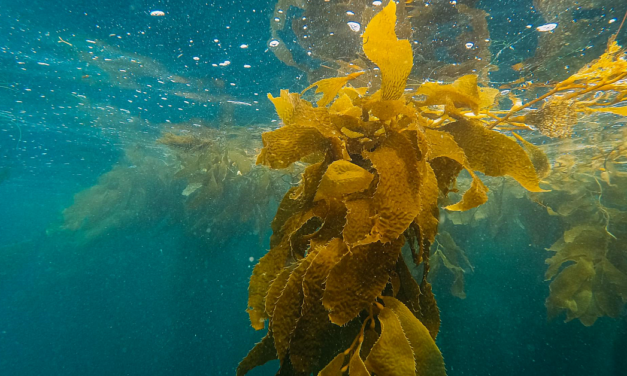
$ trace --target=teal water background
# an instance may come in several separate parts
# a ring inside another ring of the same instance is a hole
[[[86,247],[74,244],[61,235],[47,232],[73,200],[76,193],[91,186],[120,159],[123,147],[138,144],[149,148],[165,125],[201,118],[215,125],[229,105],[230,122],[247,126],[270,123],[277,118],[265,95],[283,88],[298,90],[308,86],[304,74],[281,63],[267,48],[272,1],[19,1],[0,0],[0,167],[7,177],[0,185],[0,375],[233,375],[236,366],[262,334],[250,328],[246,312],[247,284],[254,262],[266,252],[255,234],[235,239],[225,247],[209,246],[204,241],[186,236],[182,226],[165,221],[150,226],[117,230]],[[453,298],[444,287],[436,290],[443,321],[438,341],[450,375],[627,375],[627,325],[624,320],[601,319],[591,328],[557,319],[547,323],[544,301],[549,285],[543,281],[545,250],[531,246],[525,231],[511,231],[514,235],[494,241],[480,231],[455,235],[476,268],[466,285],[468,299]],[[494,39],[516,40],[526,24],[536,22],[539,16],[530,10],[531,1],[480,2],[480,6],[490,10]],[[530,37],[500,61],[505,67],[533,54],[535,41]],[[206,96],[201,105],[174,94],[183,91]],[[277,364],[270,364],[250,374],[273,375]],[[494,74],[495,80],[512,79],[511,69]],[[104,58],[117,62],[113,70],[99,64]],[[150,17],[151,10],[164,10],[165,17]],[[147,68],[137,69],[133,60],[141,58]],[[189,84],[181,84],[175,76],[186,77]],[[224,104],[229,100],[253,105]],[[616,9],[603,10],[621,16]]]

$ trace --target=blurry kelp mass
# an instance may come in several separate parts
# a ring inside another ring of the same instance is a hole
[[[223,245],[239,235],[254,231],[261,239],[266,231],[266,218],[270,206],[289,186],[290,175],[254,165],[255,151],[261,144],[259,140],[260,131],[241,127],[216,129],[199,128],[189,123],[172,126],[172,131],[164,133],[153,148],[132,148],[126,152],[126,157],[100,178],[98,184],[76,195],[74,205],[64,210],[64,222],[58,229],[72,232],[82,243],[95,240],[111,232],[127,227],[150,227],[164,221],[171,223],[183,223],[189,234]]]
[[[428,276],[442,265],[454,273],[453,294],[464,299],[464,275],[473,266],[448,233],[438,234],[439,206],[446,202],[445,213],[467,212],[489,201],[488,188],[476,173],[492,177],[509,176],[535,197],[559,193],[558,187],[552,187],[550,162],[543,151],[516,133],[513,139],[495,129],[532,129],[527,122],[549,137],[570,137],[577,112],[582,116],[599,111],[620,114],[627,93],[625,52],[612,37],[603,55],[563,81],[548,85],[544,93],[525,103],[510,90],[508,110],[498,110],[499,90],[479,86],[477,74],[460,76],[451,84],[427,82],[410,91],[405,86],[415,60],[409,40],[397,38],[397,15],[406,11],[391,1],[370,20],[362,36],[364,55],[380,69],[380,85],[373,87],[352,86],[363,72],[317,81],[300,94],[282,90],[279,97],[269,96],[283,122],[282,128],[262,134],[264,146],[256,162],[279,170],[314,156],[297,187],[291,188],[282,200],[274,220],[270,249],[255,267],[250,281],[248,309],[252,327],[260,331],[268,320],[268,333],[238,366],[239,376],[272,359],[280,360],[279,374],[322,375],[360,374],[393,375],[446,375],[443,359],[435,343],[440,325],[439,313]],[[627,276],[619,268],[624,267],[624,242],[609,231],[610,213],[601,202],[602,184],[596,176],[587,174],[600,190],[595,195],[578,183],[582,196],[562,198],[568,206],[581,206],[581,199],[592,198],[585,224],[574,223],[549,250],[556,254],[547,261],[551,292],[546,304],[551,317],[566,309],[568,321],[576,318],[588,326],[601,316],[617,317],[627,299]],[[457,176],[464,168],[473,180],[455,204],[448,203],[456,189]],[[313,86],[323,95],[315,107],[301,96]],[[614,163],[608,156],[620,154],[624,141],[610,150],[603,164]],[[544,106],[521,117],[512,116],[544,101]],[[416,282],[405,259],[413,261],[420,283]],[[501,186],[500,204],[507,193]],[[605,180],[619,179],[607,173]]]
[[[194,234],[216,240],[222,243],[237,235],[238,231],[246,232],[252,226],[261,239],[265,233],[268,209],[273,200],[279,200],[280,196],[289,186],[289,182],[282,179],[289,175],[254,165],[255,150],[260,146],[259,141],[260,132],[239,127],[218,130],[206,129],[195,131],[183,128],[177,133],[166,133],[157,141],[171,148],[175,153],[180,163],[180,170],[175,173],[174,178],[185,181],[186,185],[179,197],[184,198],[186,211],[185,218],[190,221],[190,229]]]

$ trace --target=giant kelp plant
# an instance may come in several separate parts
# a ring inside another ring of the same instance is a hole
[[[322,93],[315,106],[298,94],[282,91],[280,97],[269,96],[284,124],[281,128],[262,134],[264,146],[256,162],[279,170],[299,161],[308,161],[300,184],[285,194],[272,224],[271,250],[257,263],[250,281],[248,311],[252,326],[260,331],[268,320],[268,333],[239,365],[238,376],[272,359],[280,360],[280,375],[343,375],[445,375],[444,361],[435,343],[439,327],[439,312],[428,278],[430,267],[430,246],[438,232],[439,200],[456,191],[457,174],[466,169],[473,181],[457,203],[445,206],[446,211],[467,211],[488,201],[488,189],[475,172],[491,176],[510,176],[529,192],[543,192],[539,182],[551,169],[543,152],[517,134],[518,141],[495,130],[501,127],[531,130],[531,125],[552,137],[570,135],[570,117],[593,111],[619,112],[613,105],[623,101],[626,92],[624,51],[612,40],[603,56],[570,78],[551,87],[544,94],[525,104],[510,93],[511,109],[504,111],[492,111],[499,90],[478,86],[476,75],[464,75],[451,84],[427,82],[414,91],[405,89],[414,62],[410,41],[397,39],[397,6],[392,0],[369,23],[363,34],[363,52],[380,70],[381,86],[370,96],[367,89],[348,85],[363,72],[318,81],[304,91],[317,87],[316,93]],[[401,251],[406,244],[413,262],[422,272],[419,284],[412,276]],[[545,103],[541,109],[524,112],[537,103]],[[444,253],[435,255],[443,262]],[[458,252],[458,264],[464,261]]]

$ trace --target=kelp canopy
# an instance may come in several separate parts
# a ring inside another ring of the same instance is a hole
[[[349,86],[350,81],[360,76],[358,72],[343,77],[324,79],[311,86],[323,94],[315,106],[298,94],[282,91],[279,97],[268,95],[285,125],[262,135],[264,146],[256,162],[281,170],[300,160],[309,162],[300,183],[284,196],[272,225],[271,250],[257,263],[250,281],[248,309],[252,326],[260,331],[268,320],[268,334],[239,365],[238,375],[272,359],[280,359],[280,375],[344,375],[445,375],[444,361],[434,342],[439,329],[439,310],[427,279],[430,271],[429,248],[438,231],[439,203],[456,190],[457,175],[465,168],[473,181],[458,202],[444,206],[450,212],[471,210],[488,201],[488,189],[476,172],[489,176],[510,176],[529,192],[544,192],[539,181],[550,173],[550,164],[542,151],[518,135],[513,139],[495,130],[505,124],[509,128],[529,128],[524,119],[514,119],[514,114],[544,100],[547,108],[562,100],[581,113],[599,110],[616,112],[614,105],[624,99],[624,51],[612,40],[605,55],[566,80],[557,84],[544,95],[526,104],[511,95],[512,107],[507,112],[491,111],[499,91],[477,85],[477,75],[464,75],[451,84],[425,83],[414,91],[406,89],[406,81],[414,63],[409,41],[398,39],[396,32],[396,4],[391,1],[370,21],[363,34],[363,52],[381,71],[381,89],[369,95],[367,88]],[[415,281],[401,249],[407,244],[414,264],[421,269],[420,283]],[[530,113],[540,119],[558,115],[543,108]],[[451,254],[435,253],[440,260],[451,258]],[[596,93],[594,101],[588,100],[591,93]]]

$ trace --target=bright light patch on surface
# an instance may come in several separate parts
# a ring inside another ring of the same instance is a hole
[[[542,25],[537,27],[536,30],[540,32],[546,32],[554,30],[558,25],[557,23],[550,23],[548,24]]]
[[[348,22],[347,23],[347,24],[351,30],[355,32],[359,32],[361,28],[361,27],[360,23],[352,21]]]
[[[382,3],[382,1],[380,1],[376,0],[378,1],[374,1],[373,0],[372,5],[376,6],[380,6]]]
[[[150,15],[154,17],[160,17],[165,16],[165,12],[164,12],[160,10],[154,10],[150,12]]]

